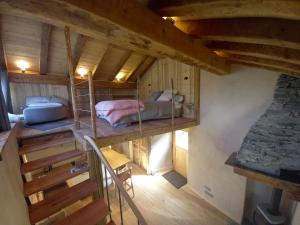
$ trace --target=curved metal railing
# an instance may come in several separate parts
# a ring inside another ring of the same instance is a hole
[[[140,225],[148,225],[145,220],[143,216],[129,195],[125,189],[115,173],[111,167],[103,154],[95,142],[92,138],[88,136],[84,136],[85,139],[96,153],[104,167],[105,168],[104,173],[106,185],[105,185],[107,193],[107,201],[110,208],[110,203],[108,191],[107,172],[108,171],[118,190],[120,211],[121,223],[123,225],[123,213],[122,209],[121,194],[131,209],[133,213],[137,219],[137,224]]]

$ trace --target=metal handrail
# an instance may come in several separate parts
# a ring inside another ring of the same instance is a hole
[[[119,191],[119,195],[121,193],[128,204],[132,211],[136,217],[138,221],[138,224],[143,225],[148,225],[145,220],[143,216],[127,192],[111,167],[103,154],[95,142],[91,137],[85,135],[84,138],[92,147],[105,167],[105,168],[110,174],[112,179],[117,187]],[[122,211],[119,213],[121,213],[122,216]],[[121,208],[121,205],[120,208],[122,210]]]

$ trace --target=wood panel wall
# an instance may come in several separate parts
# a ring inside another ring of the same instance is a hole
[[[197,100],[195,97],[195,88],[196,76],[200,76],[198,67],[187,65],[183,63],[167,58],[163,59],[158,59],[144,75],[140,81],[140,89],[142,101],[154,91],[169,89],[171,89],[171,78],[173,79],[174,85],[174,89],[178,90],[180,95],[184,95],[185,99],[184,103],[185,105],[184,109],[191,108],[191,110],[184,110],[184,117],[194,117],[195,113],[194,105]]]
[[[12,100],[13,112],[16,114],[22,113],[22,109],[25,105],[25,102],[26,96],[49,96],[53,95],[59,97],[69,100],[69,96],[67,86],[58,85],[42,84],[19,83],[18,83],[10,83],[11,95]]]
[[[18,153],[18,149],[17,140],[15,134],[15,126],[10,132],[9,138],[5,139],[6,143],[0,150],[2,158],[2,161],[0,161],[0,176],[1,180],[0,191],[0,224],[11,225],[30,225],[28,214],[27,207],[23,193],[23,184],[20,172],[20,162]],[[1,134],[0,137],[1,140]]]

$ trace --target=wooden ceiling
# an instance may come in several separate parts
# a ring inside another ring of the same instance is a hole
[[[67,76],[68,72],[67,57],[64,32],[63,28],[58,27],[31,19],[18,16],[1,15],[1,33],[2,47],[4,58],[3,67],[5,67],[9,73],[19,73],[20,70],[15,63],[19,60],[25,60],[30,64],[30,68],[25,72],[29,74],[54,75]],[[113,81],[118,73],[122,72],[124,75],[123,81],[129,80],[134,81],[137,79],[130,78],[132,74],[139,72],[138,68],[144,68],[140,73],[144,73],[150,65],[149,63],[144,61],[150,56],[139,54],[121,47],[115,46],[105,41],[100,41],[71,31],[71,45],[73,53],[73,63],[76,68],[85,68],[89,71],[93,71],[94,79],[101,80]],[[153,63],[155,58],[151,57]]]
[[[34,0],[2,0],[0,4],[1,22],[1,36],[3,47],[0,51],[0,63],[5,65],[10,73],[17,71],[16,60],[25,59],[31,64],[28,72],[35,74],[68,75],[67,57],[64,36],[64,25],[71,28],[71,45],[73,53],[73,64],[76,69],[83,67],[93,72],[94,79],[112,81],[116,79],[116,75],[122,74],[124,81],[136,81],[137,77],[142,75],[158,57],[169,57],[213,72],[220,75],[228,74],[230,70],[229,62],[238,63],[275,70],[294,75],[300,75],[300,5],[300,1],[290,0],[174,0],[141,0],[135,1],[107,0],[50,0],[46,1]],[[167,17],[166,21],[161,17]]]
[[[300,1],[290,0],[260,0],[262,1],[253,0],[153,0],[143,2],[150,8],[162,17],[171,17],[176,27],[195,38],[200,40],[209,48],[214,51],[220,56],[225,58],[233,62],[280,71],[286,73],[300,76]]]

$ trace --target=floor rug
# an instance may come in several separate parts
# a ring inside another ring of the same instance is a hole
[[[186,183],[187,185],[187,179],[181,175],[177,172],[173,170],[171,171],[170,171],[162,175],[162,176],[167,180],[174,186],[178,189],[185,185]]]

